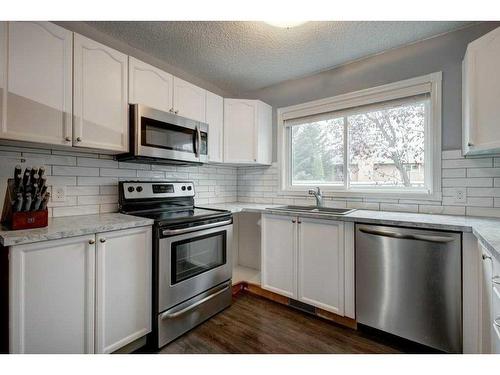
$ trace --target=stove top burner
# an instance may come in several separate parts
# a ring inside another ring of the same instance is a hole
[[[158,226],[164,226],[185,223],[191,223],[205,220],[209,220],[225,216],[231,216],[231,211],[223,210],[194,207],[195,186],[193,182],[189,181],[124,181],[119,183],[119,200],[120,212],[137,216],[153,219]]]
[[[139,216],[148,218],[152,219],[160,226],[176,223],[181,223],[209,219],[230,214],[230,211],[221,210],[209,209],[194,207],[195,208],[184,210],[170,210],[151,212],[143,212],[134,214],[135,216]]]

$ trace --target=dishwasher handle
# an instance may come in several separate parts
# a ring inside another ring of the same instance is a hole
[[[411,234],[401,233],[390,231],[372,229],[361,227],[360,226],[359,230],[364,233],[368,234],[400,239],[404,239],[424,241],[431,242],[441,243],[445,243],[454,241],[454,237],[439,236],[431,235]]]

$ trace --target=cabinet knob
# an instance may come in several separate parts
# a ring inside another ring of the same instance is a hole
[[[472,147],[475,145],[471,142],[469,142],[467,143],[468,147]]]
[[[482,254],[482,259],[485,260],[491,260],[491,256],[485,255],[487,254]]]
[[[65,141],[68,142],[72,141],[71,140],[71,137],[67,136],[66,138],[65,136]]]
[[[175,109],[174,114],[178,114],[179,112],[180,111],[176,110]]]
[[[296,220],[292,220],[292,223],[296,223]]]
[[[77,137],[76,140],[77,142],[81,142],[82,140],[82,138],[81,137]]]
[[[300,220],[296,223],[301,224],[302,222]]]
[[[95,240],[93,239],[91,239],[87,242],[92,245],[93,244],[95,244]]]
[[[169,112],[174,112],[173,108],[171,108],[170,107]]]
[[[100,238],[100,242],[103,243],[107,242],[106,241],[106,239],[104,238]]]

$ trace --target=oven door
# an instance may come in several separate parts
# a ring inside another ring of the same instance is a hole
[[[194,162],[205,163],[208,159],[208,125],[200,122],[144,106],[140,105],[133,105],[131,108],[131,114],[134,125],[135,141],[134,139],[135,151],[135,155],[159,159],[167,159],[179,161]]]
[[[159,239],[159,249],[158,260],[159,264],[158,275],[159,279],[158,314],[203,292],[230,279],[232,275],[231,247],[232,241],[232,224],[201,230]]]

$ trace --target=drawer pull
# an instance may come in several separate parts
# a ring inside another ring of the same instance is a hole
[[[492,279],[493,284],[500,285],[500,276],[494,276]]]
[[[495,321],[493,321],[494,325],[500,328],[500,317],[497,318],[493,320]]]
[[[482,259],[485,260],[490,260],[492,259],[491,256],[485,255],[487,254],[482,254]]]

